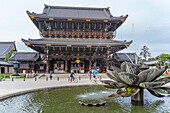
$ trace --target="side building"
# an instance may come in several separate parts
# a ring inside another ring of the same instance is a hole
[[[15,42],[0,42],[0,74],[13,73],[14,72],[13,67],[13,63],[9,61],[9,59],[17,50],[15,44]]]
[[[44,67],[42,71],[40,71],[39,66],[40,68],[41,64],[37,62],[40,61],[40,54],[36,52],[16,52],[13,56],[8,59],[11,61],[17,61],[21,62],[19,64],[18,73],[29,73],[38,72],[36,73],[41,72],[39,73],[44,72]],[[45,68],[45,65],[44,66]]]
[[[38,29],[40,33],[42,38],[38,39],[22,39],[23,42],[29,47],[35,50],[40,53],[45,55],[46,63],[46,68],[45,66],[47,72],[53,71],[54,72],[60,70],[66,72],[70,72],[77,69],[81,72],[85,73],[92,69],[97,69],[101,72],[105,72],[109,67],[109,63],[111,60],[109,56],[111,53],[115,53],[128,47],[133,41],[128,42],[124,41],[113,40],[116,34],[115,32],[118,27],[126,20],[128,16],[122,16],[116,17],[111,15],[109,8],[100,8],[78,7],[52,6],[45,5],[43,12],[40,14],[32,12],[27,11],[28,15],[34,24]]]

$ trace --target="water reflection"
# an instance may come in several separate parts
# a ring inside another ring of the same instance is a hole
[[[143,105],[137,104],[131,104],[131,99],[130,97],[126,98],[121,97],[117,98],[108,98],[108,94],[109,95],[115,92],[115,90],[109,89],[107,89],[103,87],[74,87],[76,88],[71,88],[59,89],[50,91],[33,93],[19,96],[18,97],[10,98],[6,100],[0,102],[0,113],[53,113],[57,113],[55,112],[62,113],[114,113],[141,113],[159,113],[163,112],[168,113],[170,110],[170,98],[168,97],[162,98],[158,98],[153,96],[146,91],[145,90],[144,99],[144,103]],[[77,102],[80,100],[85,101],[87,100],[93,102],[100,101],[98,100],[103,100],[107,101],[108,104],[106,106],[96,107],[90,107],[82,106]]]
[[[40,106],[34,102],[34,99],[32,98],[32,94],[26,94],[28,95],[24,95],[20,96],[7,99],[1,102],[0,103],[0,113],[26,113],[31,112],[35,113],[33,112],[37,113],[38,110]]]

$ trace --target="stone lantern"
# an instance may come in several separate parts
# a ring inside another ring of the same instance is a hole
[[[17,70],[19,66],[17,65],[21,62],[15,61],[13,62],[14,74],[13,73],[12,77],[19,77],[19,73],[18,75]]]

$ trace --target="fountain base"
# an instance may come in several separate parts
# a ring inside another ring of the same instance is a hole
[[[100,100],[100,102],[98,103],[90,104],[81,102],[80,100],[79,103],[80,104],[86,106],[102,106],[106,105],[106,101]]]
[[[136,94],[132,96],[131,97],[131,102],[142,102],[143,104],[143,88],[140,88],[140,91]]]

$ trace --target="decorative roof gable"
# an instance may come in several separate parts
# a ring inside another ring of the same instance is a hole
[[[12,50],[17,51],[16,49],[15,42],[0,42],[0,58],[3,59],[5,58],[8,53]]]

